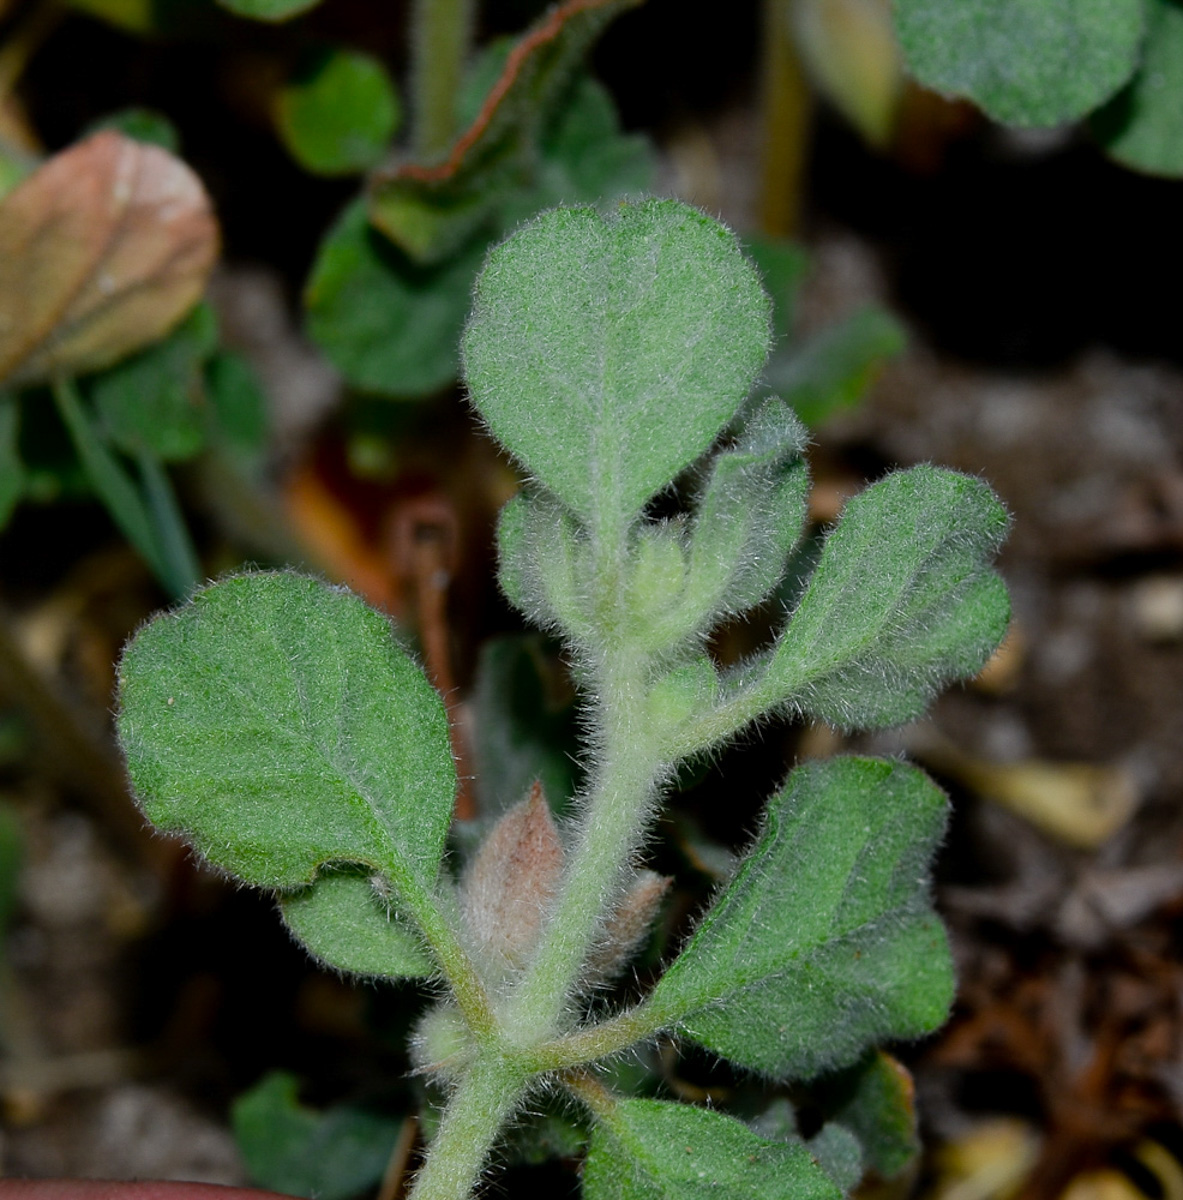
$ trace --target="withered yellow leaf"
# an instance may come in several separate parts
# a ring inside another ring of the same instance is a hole
[[[196,175],[180,160],[163,149],[104,130],[54,156],[0,201],[0,383],[21,385],[42,381],[56,374],[79,374],[102,368],[165,335],[201,296],[218,251],[218,232],[208,196]]]

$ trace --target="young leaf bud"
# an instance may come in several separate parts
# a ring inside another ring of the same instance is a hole
[[[583,979],[587,986],[598,986],[608,981],[622,969],[639,948],[654,923],[662,900],[672,881],[671,877],[661,876],[649,870],[635,872],[634,882],[607,922],[601,939],[589,958]]]
[[[410,1056],[417,1073],[432,1074],[446,1081],[457,1080],[472,1058],[474,1045],[470,1031],[458,1009],[452,1003],[440,1002],[427,1009],[417,1024],[410,1042]]]
[[[628,610],[634,615],[639,629],[659,625],[661,617],[673,607],[681,594],[686,579],[686,561],[679,523],[666,522],[659,525],[642,526],[634,546],[632,572],[629,582]]]
[[[498,973],[523,967],[540,938],[544,917],[558,889],[565,853],[540,783],[536,781],[528,798],[506,812],[492,829],[473,860],[462,881],[460,899],[464,919],[482,959]]]
[[[718,690],[718,677],[714,664],[704,655],[693,661],[682,665],[669,672],[654,685],[649,695],[649,710],[655,726],[664,731],[674,731],[685,721],[708,708],[715,701]]]

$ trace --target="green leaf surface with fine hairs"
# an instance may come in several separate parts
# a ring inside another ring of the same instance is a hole
[[[821,1081],[813,1094],[827,1118],[852,1131],[861,1144],[866,1165],[886,1180],[894,1178],[910,1163],[919,1150],[914,1083],[910,1074],[902,1064],[882,1050],[874,1050],[856,1065]]]
[[[947,804],[941,791],[919,770],[899,763],[863,758],[837,758],[798,767],[769,806],[765,829],[733,879],[716,900],[685,948],[659,981],[651,999],[655,1015],[728,1060],[777,1078],[804,1079],[851,1064],[871,1045],[884,1039],[914,1037],[934,1030],[945,1018],[954,992],[953,972],[944,931],[929,904],[927,867],[944,831]]]
[[[475,242],[436,267],[417,266],[369,225],[364,204],[358,201],[347,208],[322,241],[305,293],[307,332],[351,385],[362,391],[397,398],[417,398],[441,390],[456,378],[459,365],[459,341],[470,303],[472,282],[486,250],[484,241]]]
[[[285,889],[310,883],[324,863],[356,862],[384,875],[397,891],[406,884],[428,887],[436,880],[456,787],[443,703],[393,637],[388,621],[349,592],[291,573],[258,573],[229,578],[199,591],[188,604],[143,626],[126,650],[120,666],[118,731],[134,790],[147,816],[162,830],[181,832],[211,862],[249,883]]]
[[[463,340],[464,369],[474,403],[498,439],[542,482],[585,521],[626,521],[708,447],[738,409],[764,361],[768,345],[769,301],[731,233],[704,214],[672,200],[620,205],[605,216],[590,208],[565,208],[544,213],[492,251],[477,282],[474,309]]]
[[[335,969],[367,977],[424,977],[432,974],[436,967],[414,932],[380,896],[371,877],[355,870],[324,870],[313,884],[279,896],[280,911],[290,932],[316,959]]]
[[[1092,129],[1110,157],[1123,165],[1149,173],[1170,176],[1183,175],[1183,108],[1177,100],[1183,91],[1183,8],[1169,0],[1147,0],[1147,36],[1141,68],[1127,87],[1092,118]]]
[[[380,1182],[402,1125],[397,1119],[343,1105],[318,1112],[299,1103],[297,1078],[287,1072],[271,1072],[234,1102],[231,1118],[235,1139],[254,1184],[311,1200],[350,1200]]]
[[[772,398],[761,403],[745,421],[734,445],[716,455],[695,510],[690,536],[689,574],[685,595],[700,608],[702,618],[714,619],[724,612],[739,613],[763,601],[780,581],[790,552],[800,539],[807,513],[808,473],[802,454],[809,438],[797,417],[778,399]]]
[[[586,1200],[785,1200],[840,1200],[842,1192],[815,1160],[803,1142],[768,1141],[731,1116],[684,1104],[644,1099],[619,1101],[599,1114],[583,1176],[583,1194]]]
[[[334,175],[358,173],[377,165],[387,151],[402,116],[396,88],[382,62],[369,54],[347,49],[321,50],[306,61],[280,91],[276,101],[276,125],[284,145],[300,165],[315,174]]]
[[[371,191],[371,221],[418,262],[439,262],[486,225],[507,194],[531,181],[547,119],[590,46],[612,20],[640,0],[567,0],[548,9],[515,43],[471,124],[458,138],[444,160],[438,163],[405,163],[375,178]]]
[[[18,441],[20,418],[20,410],[15,396],[0,392],[0,530],[6,526],[25,489],[25,469],[20,456]]]
[[[906,347],[906,333],[899,321],[884,309],[872,305],[859,310],[844,320],[820,332],[803,344],[784,349],[773,356],[764,374],[765,385],[788,403],[807,426],[816,427],[832,414],[857,403],[889,359],[898,356]]]
[[[834,1180],[844,1195],[853,1192],[864,1174],[862,1149],[859,1140],[851,1130],[836,1122],[829,1122],[806,1143],[809,1151],[825,1172]]]
[[[941,92],[971,99],[997,121],[1020,126],[1052,126],[1076,120],[1098,107],[1129,80],[1137,66],[1143,33],[1143,0],[895,0],[895,21],[907,67],[923,85]]]
[[[975,478],[925,465],[889,475],[849,501],[836,528],[828,535],[817,566],[786,629],[770,653],[763,685],[771,696],[774,690],[815,718],[841,728],[870,728],[896,724],[920,716],[941,686],[976,674],[1003,638],[1010,616],[1006,586],[989,565],[1009,529],[1007,513],[987,484]]]
[[[165,461],[180,461],[195,456],[205,445],[208,420],[202,383],[202,367],[217,348],[218,333],[215,315],[209,305],[202,303],[164,340],[94,377],[88,387],[108,437],[123,453],[134,454],[146,451]]]
[[[221,6],[238,16],[268,23],[279,23],[300,15],[317,6],[321,0],[216,0]]]

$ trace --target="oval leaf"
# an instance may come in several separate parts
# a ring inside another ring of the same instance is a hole
[[[395,642],[388,621],[350,593],[296,574],[278,573],[233,577],[202,590],[176,612],[156,618],[134,637],[120,666],[118,730],[136,797],[147,815],[161,830],[184,833],[209,861],[246,881],[264,887],[288,888],[309,883],[326,862],[357,862],[385,875],[397,887],[404,878],[428,887],[437,876],[456,786],[443,704],[421,672]]]
[[[840,758],[799,767],[769,806],[766,829],[734,879],[716,901],[692,939],[659,982],[650,1000],[659,1018],[678,1024],[687,1036],[739,1064],[780,1078],[805,1079],[854,1062],[867,1047],[887,1038],[913,1037],[933,1030],[945,1019],[953,995],[954,979],[945,933],[929,902],[928,868],[944,831],[947,805],[943,794],[921,771],[902,764],[872,759]]]
[[[978,479],[926,465],[891,474],[852,499],[829,537],[799,605],[773,651],[764,684],[816,718],[841,728],[872,728],[895,724],[920,716],[941,686],[976,674],[1001,641],[1009,621],[1010,609],[1006,586],[989,564],[1009,529],[1008,515],[987,484]]]
[[[41,381],[56,373],[77,374],[100,369],[164,336],[200,298],[219,250],[217,229],[208,198],[198,178],[185,164],[161,148],[105,130],[53,157],[0,202],[0,380],[20,385]]]
[[[576,513],[593,524],[625,522],[711,444],[745,398],[767,354],[771,304],[730,232],[700,212],[675,201],[651,200],[620,205],[605,216],[591,208],[561,208],[545,213],[493,250],[477,282],[474,310],[463,341],[465,370],[473,401],[497,438]]]
[[[941,92],[970,98],[994,119],[1019,126],[1051,126],[1079,119],[1100,105],[1129,79],[1137,65],[1143,30],[1142,0],[895,0],[896,27],[908,67],[922,84]]]
[[[1133,169],[1169,176],[1183,176],[1183,106],[1178,102],[1183,90],[1183,8],[1166,0],[1147,0],[1147,32],[1145,56],[1140,70],[1128,87],[1095,116],[1092,129],[1113,159]]]
[[[582,1179],[586,1200],[785,1200],[841,1200],[842,1191],[820,1166],[808,1147],[799,1140],[773,1141],[763,1138],[733,1117],[680,1103],[641,1099],[621,1101],[599,1116]]]
[[[286,147],[300,165],[318,174],[335,175],[361,172],[376,165],[385,154],[400,119],[400,106],[393,82],[382,63],[371,55],[351,50],[320,51],[280,92],[277,99],[276,126]]]

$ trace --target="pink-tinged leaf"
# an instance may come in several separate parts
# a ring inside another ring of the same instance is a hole
[[[19,385],[39,382],[57,374],[79,374],[103,368],[164,336],[200,298],[218,253],[219,236],[210,201],[199,179],[185,164],[162,148],[134,141],[113,131],[103,131],[53,157],[0,201],[0,382]]]
[[[535,783],[528,798],[505,813],[489,833],[464,877],[461,892],[461,904],[467,926],[479,952],[493,970],[521,968],[525,964],[541,936],[545,915],[557,892],[563,869],[564,850],[540,783]]]

